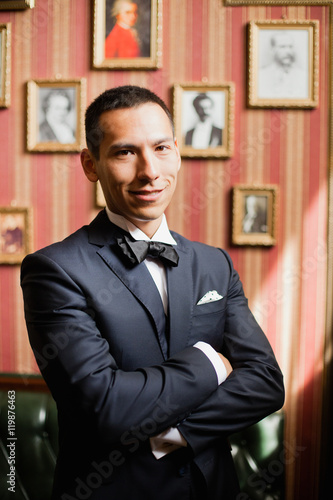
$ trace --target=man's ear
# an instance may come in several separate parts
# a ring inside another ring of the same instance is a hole
[[[83,169],[85,174],[89,181],[93,182],[97,182],[98,181],[98,177],[95,164],[95,160],[91,152],[86,148],[81,151],[80,158]]]

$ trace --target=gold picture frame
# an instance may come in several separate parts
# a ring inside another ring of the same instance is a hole
[[[249,107],[274,108],[314,108],[318,106],[319,100],[319,20],[252,20],[248,26],[248,103]]]
[[[78,152],[83,148],[84,125],[84,105],[86,97],[86,82],[84,78],[81,79],[65,80],[58,79],[54,80],[32,80],[27,83],[27,150],[30,152]]]
[[[0,24],[0,108],[8,108],[10,104],[10,86],[11,64],[11,23],[7,23],[3,24]]]
[[[173,88],[173,112],[175,124],[175,131],[180,151],[182,157],[201,158],[226,158],[232,156],[234,147],[234,121],[235,87],[232,81],[220,84],[207,84],[199,83],[175,84]]]
[[[320,6],[332,4],[332,0],[223,0],[223,3],[227,6],[258,6],[262,5],[271,6],[289,6],[287,5],[295,6],[318,5]]]
[[[32,251],[32,216],[31,209],[26,207],[0,207],[0,264],[20,264],[25,256]]]
[[[121,17],[122,13],[113,12],[113,8],[117,7],[116,0],[94,0],[93,21],[93,68],[98,69],[157,69],[161,67],[162,47],[162,0],[136,0],[132,12],[126,13],[127,18]],[[127,19],[131,26],[123,24]]]
[[[3,0],[1,1],[0,2],[0,10],[18,10],[31,9],[35,7],[35,0]]]
[[[278,187],[275,185],[238,185],[233,187],[232,198],[232,244],[237,245],[264,246],[272,246],[276,244],[277,240]]]

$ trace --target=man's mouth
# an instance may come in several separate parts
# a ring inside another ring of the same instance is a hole
[[[140,189],[142,190],[133,191],[135,190],[128,191],[130,192],[130,194],[143,201],[155,201],[161,195],[164,190],[165,189]]]

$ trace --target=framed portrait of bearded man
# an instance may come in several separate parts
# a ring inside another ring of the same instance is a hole
[[[264,21],[251,21],[248,26],[249,30],[248,57],[248,103],[250,107],[301,108],[314,108],[318,106],[319,76],[319,22],[315,20],[266,20]]]

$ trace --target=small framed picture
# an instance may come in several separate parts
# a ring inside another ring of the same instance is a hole
[[[266,185],[262,186],[256,185],[236,185],[233,189],[232,226],[232,243],[236,245],[271,246],[275,245],[277,240],[277,219],[278,187],[275,185]]]
[[[0,24],[0,107],[5,108],[9,107],[10,103],[10,84],[11,62],[11,22],[6,24]]]
[[[35,0],[4,0],[0,1],[0,10],[19,10],[30,9],[34,8],[35,4]]]
[[[31,242],[32,238],[31,225],[31,211],[29,208],[9,207],[0,207],[0,264],[19,264],[23,261],[24,256],[31,252]]]
[[[235,91],[233,83],[217,84],[205,84],[194,83],[190,84],[175,84],[173,90],[173,111],[176,135],[181,156],[185,157],[208,158],[220,158],[232,156],[234,139],[234,107]]]
[[[319,22],[315,20],[266,20],[264,21],[250,21],[248,33],[249,38],[248,85],[248,103],[250,107],[299,108],[313,108],[318,106],[319,96]]]
[[[156,69],[161,67],[162,35],[162,0],[94,0],[93,48],[93,68],[98,69]]]
[[[27,85],[27,150],[31,152],[77,152],[81,150],[83,142],[84,118],[85,84],[85,79],[69,80],[37,80],[29,81]]]

